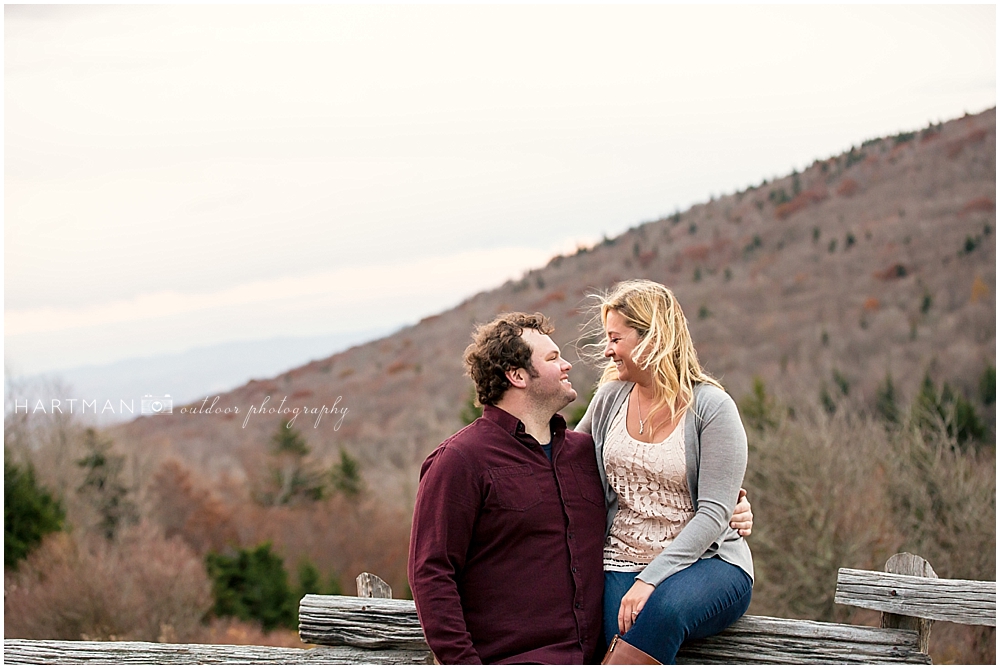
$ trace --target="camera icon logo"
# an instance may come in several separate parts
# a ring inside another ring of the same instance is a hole
[[[173,402],[170,395],[160,396],[155,396],[146,394],[141,401],[141,414],[148,414],[152,415],[163,414],[172,414],[172,410]]]

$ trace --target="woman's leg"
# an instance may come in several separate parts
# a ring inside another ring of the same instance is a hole
[[[622,638],[665,664],[673,664],[677,651],[684,641],[708,637],[722,631],[744,614],[750,603],[752,582],[749,576],[739,568],[716,557],[699,560],[685,569],[671,576],[656,587],[632,627]],[[608,589],[605,585],[605,628],[608,628]],[[625,591],[617,596],[614,613],[615,623],[617,629],[617,609]]]
[[[609,645],[614,636],[619,633],[618,624],[618,613],[621,600],[625,594],[632,586],[638,573],[605,571],[604,605],[603,618],[604,623],[605,649]]]

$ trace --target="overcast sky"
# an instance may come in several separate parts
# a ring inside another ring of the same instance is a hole
[[[504,6],[179,6],[6,6],[4,14],[4,362],[18,375],[181,350],[220,342],[355,331],[415,322],[585,243],[841,152],[867,138],[914,129],[996,105],[996,11],[994,6],[692,7]]]

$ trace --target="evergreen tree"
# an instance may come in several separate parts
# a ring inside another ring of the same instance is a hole
[[[287,421],[282,420],[277,431],[272,437],[272,454],[276,462],[272,470],[273,489],[261,495],[262,502],[275,507],[305,501],[315,501],[323,498],[326,492],[326,484],[323,473],[308,460],[310,449],[306,441],[298,431],[288,425]]]
[[[980,443],[986,438],[986,427],[979,417],[974,407],[963,394],[957,393],[950,404],[949,411],[948,434],[956,439],[960,446],[971,442]]]
[[[299,602],[307,594],[332,595],[341,595],[342,591],[336,574],[332,574],[326,585],[323,585],[320,572],[308,558],[303,558],[298,565],[297,586],[292,598],[293,609],[296,613],[296,621]]]
[[[243,620],[255,620],[261,623],[266,632],[280,626],[294,630],[297,604],[288,584],[288,578],[280,556],[272,552],[270,543],[264,543],[251,550],[241,548],[227,555],[211,552],[206,556],[207,571],[213,584],[213,594],[215,601],[213,612],[216,616],[233,616]]]
[[[820,402],[825,411],[829,414],[833,414],[837,411],[837,406],[830,394],[829,390],[825,382],[821,385],[820,396]]]
[[[848,396],[850,391],[850,383],[847,378],[836,369],[835,368],[832,372],[833,380],[840,392],[841,396]]]
[[[914,402],[914,410],[915,418],[918,424],[925,428],[933,426],[936,420],[944,420],[944,413],[940,406],[936,388],[929,374],[925,374],[921,387]]]
[[[65,517],[65,512],[61,503],[47,490],[36,483],[33,467],[29,464],[22,467],[10,461],[6,448],[4,454],[4,559],[5,567],[16,568],[18,562],[40,543],[45,534],[61,530]]]
[[[899,420],[899,409],[897,403],[895,388],[890,374],[887,372],[884,383],[877,388],[876,395],[876,411],[878,416],[888,423],[893,424],[898,424]]]
[[[272,442],[274,445],[273,452],[279,455],[286,454],[303,457],[309,454],[310,450],[305,440],[298,431],[288,425],[288,422],[283,419],[280,424],[277,432],[272,437]]]
[[[583,404],[576,407],[570,411],[568,416],[566,416],[568,426],[572,429],[576,427],[583,418],[589,405],[593,398],[596,392],[596,387],[594,387],[589,392]]]
[[[983,404],[987,406],[991,405],[995,402],[996,390],[995,368],[992,364],[987,366],[979,380],[979,387],[980,399]]]
[[[119,529],[125,524],[137,522],[138,518],[137,508],[130,498],[130,491],[121,481],[125,458],[111,453],[112,441],[101,437],[93,428],[88,428],[84,433],[85,457],[77,461],[77,465],[84,469],[86,474],[79,491],[90,503],[98,515],[97,527],[108,540],[114,539]]]
[[[352,457],[342,448],[340,451],[340,462],[334,465],[331,470],[331,477],[334,488],[345,494],[349,497],[354,497],[360,494],[363,490],[364,486],[360,474],[360,465],[358,461]]]
[[[943,428],[946,434],[956,440],[959,446],[963,446],[970,442],[980,443],[985,439],[987,429],[976,412],[975,408],[961,392],[955,392],[946,381],[939,395],[928,373],[924,378],[913,408],[914,420],[923,431],[931,431]]]
[[[472,388],[460,412],[460,419],[464,425],[469,425],[482,416],[483,408],[476,403],[477,395],[475,388]]]
[[[739,409],[741,416],[746,424],[753,429],[760,431],[776,427],[778,423],[777,416],[778,409],[776,401],[768,396],[764,382],[760,377],[755,376],[753,380],[753,389],[751,394],[745,396],[740,400]]]
[[[320,572],[312,562],[308,558],[304,558],[299,564],[298,569],[298,593],[299,599],[306,594],[324,594],[322,591]]]

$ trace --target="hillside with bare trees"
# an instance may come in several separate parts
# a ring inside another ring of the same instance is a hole
[[[473,326],[507,310],[540,311],[552,318],[580,397],[565,413],[578,416],[599,374],[581,354],[600,338],[586,329],[588,296],[626,278],[650,278],[672,287],[684,307],[701,360],[737,400],[751,441],[747,480],[757,523],[750,541],[757,571],[751,614],[873,623],[832,600],[837,567],[876,568],[901,549],[926,556],[941,577],[995,580],[995,224],[996,125],[993,110],[862,143],[845,153],[816,161],[806,169],[641,225],[535,270],[389,336],[192,404],[96,433],[62,415],[6,415],[4,452],[62,501],[66,527],[50,535],[15,569],[5,570],[5,635],[29,638],[104,638],[297,644],[293,632],[247,627],[218,603],[219,571],[240,551],[267,544],[291,576],[282,607],[298,592],[347,588],[359,571],[376,572],[403,597],[409,521],[420,465],[432,448],[476,414],[461,359]],[[939,662],[995,661],[995,631],[939,624],[932,635],[931,655]],[[344,315],[363,328],[363,311]],[[94,486],[97,474],[116,485]]]
[[[993,361],[995,346],[995,114],[993,110],[910,133],[869,141],[840,156],[817,161],[808,169],[637,227],[618,237],[549,264],[393,335],[311,363],[271,379],[255,381],[220,396],[214,407],[239,407],[243,414],[146,416],[113,431],[115,438],[154,459],[169,453],[210,477],[252,478],[255,463],[279,421],[275,416],[256,414],[243,426],[247,410],[271,398],[265,408],[301,406],[347,408],[346,415],[309,420],[305,431],[317,457],[333,462],[341,448],[361,461],[366,481],[386,500],[409,505],[423,457],[461,424],[460,413],[472,385],[463,375],[461,357],[473,325],[506,310],[542,311],[556,322],[555,338],[576,365],[570,376],[578,389],[588,389],[596,380],[596,369],[580,361],[574,349],[586,318],[586,295],[626,278],[642,277],[662,282],[674,289],[685,309],[701,359],[736,398],[750,392],[754,376],[780,395],[817,397],[844,385],[857,405],[874,407],[878,386],[889,374],[902,396],[913,398],[925,374],[974,395],[981,374]]]

